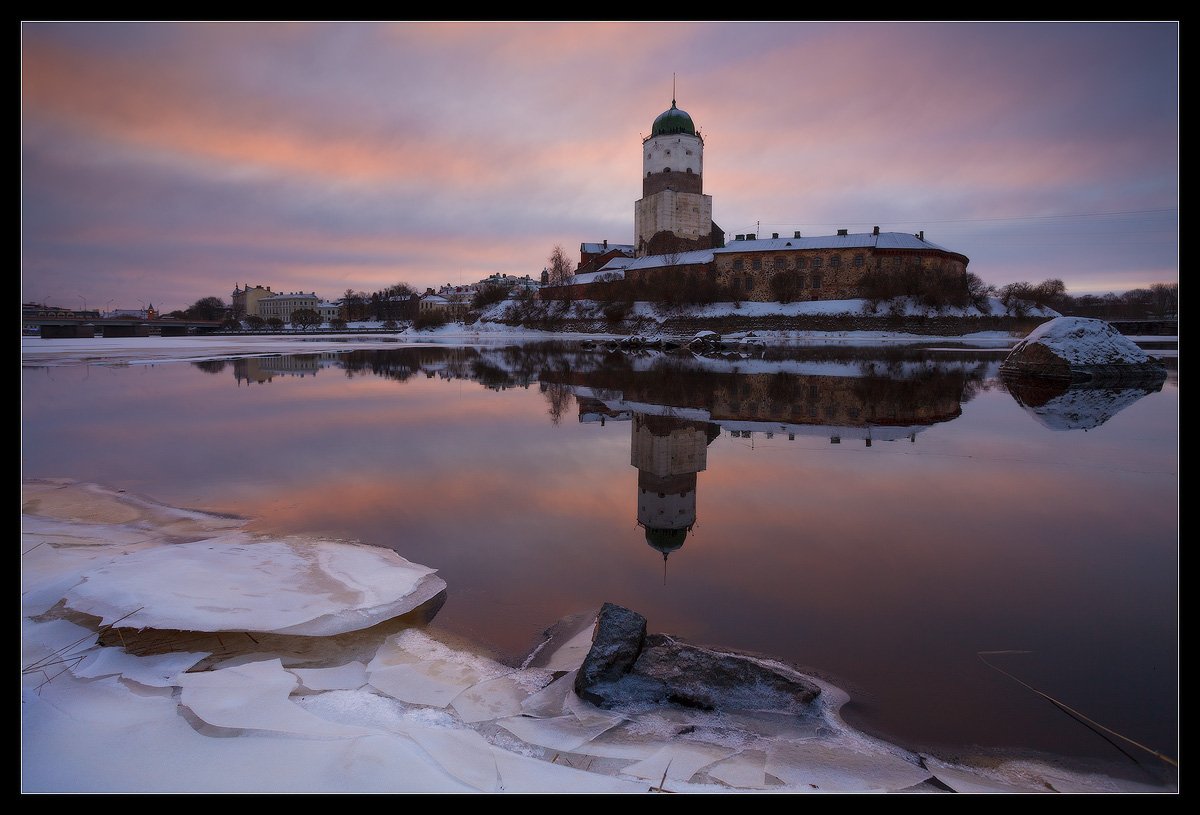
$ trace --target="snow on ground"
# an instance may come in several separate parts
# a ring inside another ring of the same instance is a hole
[[[619,341],[627,335],[603,333],[578,333],[535,330],[494,323],[479,323],[469,326],[453,324],[427,331],[406,331],[389,334],[236,335],[221,336],[61,339],[22,338],[22,364],[27,365],[50,365],[104,363],[140,364],[153,362],[215,360],[239,357],[393,348],[400,343],[411,346],[428,345],[485,345],[532,341]],[[954,341],[982,348],[1008,349],[1018,339],[1003,331],[978,332],[964,336],[944,337],[883,331],[798,331],[754,332],[757,339],[773,345],[879,345]],[[735,343],[751,331],[727,335],[726,339]],[[689,337],[650,337],[686,342]]]
[[[424,624],[436,608],[427,603],[404,616],[342,633],[280,634],[271,605],[281,587],[283,605],[296,602],[291,589],[330,593],[335,581],[350,574],[340,605],[376,604],[355,569],[343,568],[348,545],[324,540],[290,541],[320,569],[283,572],[300,583],[282,588],[268,561],[281,554],[271,540],[249,536],[238,519],[169,507],[125,493],[62,480],[23,483],[22,588],[22,792],[731,792],[827,792],[944,791],[936,782],[965,791],[1140,791],[1147,788],[1101,776],[1073,774],[1047,765],[999,760],[982,769],[927,759],[850,729],[837,714],[847,695],[825,682],[813,713],[795,717],[764,711],[711,713],[668,707],[635,716],[596,708],[576,697],[571,684],[591,638],[588,618],[545,644],[520,668],[501,664],[460,643],[445,642]],[[138,628],[129,617],[111,628],[61,602],[82,587],[110,614],[151,594],[176,613],[170,624],[210,626],[234,613],[259,634]],[[162,562],[182,567],[186,551],[234,545],[248,556],[224,561],[227,578],[199,588],[197,577],[169,575]],[[383,585],[394,570],[403,585],[424,567],[383,559],[373,564]],[[251,574],[265,580],[262,596],[246,599]],[[174,586],[143,586],[170,578]]]
[[[213,336],[43,339],[39,337],[22,337],[23,364],[60,364],[118,361],[133,364],[151,361],[217,359],[259,354],[267,355],[394,347],[395,343],[416,344],[482,344],[541,340],[622,340],[627,334],[606,332],[573,333],[520,327],[497,322],[514,304],[503,301],[484,310],[482,319],[468,326],[457,322],[430,329],[402,328],[386,332],[383,321],[350,322],[347,332],[330,333],[289,331],[271,334],[244,334]],[[737,317],[862,316],[865,299],[813,301],[786,304],[753,302],[721,303],[673,309],[649,302],[634,302],[629,317],[657,323],[677,315],[702,318]],[[836,331],[784,330],[733,333],[724,339],[738,340],[753,332],[757,344],[870,344],[926,342],[937,339],[961,341],[988,347],[1010,347],[1017,339],[1003,331],[988,331],[959,336],[938,337],[893,331]],[[904,298],[880,308],[879,314],[971,317],[981,314],[976,308],[932,310]],[[565,315],[602,320],[602,303],[578,300]],[[1056,316],[1055,312],[1034,307],[1027,312],[1031,316]],[[1005,314],[1003,306],[995,300],[991,314]],[[693,338],[689,337],[657,337],[684,342]]]

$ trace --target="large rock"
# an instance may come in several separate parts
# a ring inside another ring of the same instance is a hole
[[[603,699],[592,690],[596,687],[611,684],[627,674],[632,668],[641,650],[646,633],[646,620],[642,615],[612,603],[605,603],[602,607],[598,618],[591,648],[578,671],[575,682],[576,694],[596,704],[600,704]]]
[[[600,707],[638,709],[671,703],[707,710],[768,710],[802,714],[820,693],[820,688],[801,674],[781,664],[741,654],[687,644],[671,636],[659,634],[645,635],[645,619],[632,611],[606,603],[598,623],[594,645],[576,679],[576,693]]]
[[[1058,317],[1040,325],[1013,348],[1001,367],[1001,373],[1007,376],[1028,376],[1076,382],[1145,380],[1164,379],[1166,375],[1164,363],[1153,358],[1104,320],[1076,317]]]

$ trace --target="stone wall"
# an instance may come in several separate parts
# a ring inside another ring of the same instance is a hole
[[[864,274],[875,271],[886,272],[918,266],[922,274],[943,276],[952,281],[961,281],[965,288],[965,264],[947,252],[905,252],[881,253],[870,247],[842,249],[809,249],[756,251],[752,241],[733,242],[729,247],[737,251],[721,252],[714,260],[717,283],[746,301],[773,302],[781,299],[772,281],[776,275],[789,275],[793,278],[792,293],[787,299],[793,301],[853,299],[864,296],[861,285]]]

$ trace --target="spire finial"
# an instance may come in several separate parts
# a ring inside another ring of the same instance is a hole
[[[675,108],[676,106],[676,75],[673,71],[672,88],[672,107]]]

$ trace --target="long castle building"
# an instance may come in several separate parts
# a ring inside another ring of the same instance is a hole
[[[634,245],[604,245],[582,243],[580,267],[570,285],[543,288],[543,298],[585,299],[605,296],[619,280],[637,293],[661,293],[671,286],[701,287],[736,300],[761,301],[837,300],[864,297],[865,278],[872,273],[891,274],[909,273],[940,278],[949,286],[966,285],[967,256],[926,240],[923,231],[915,234],[892,232],[849,233],[847,229],[823,236],[739,234],[727,244],[723,230],[712,221],[712,196],[703,192],[704,140],[691,117],[672,100],[671,106],[654,120],[650,134],[642,141],[642,197],[634,204]]]

